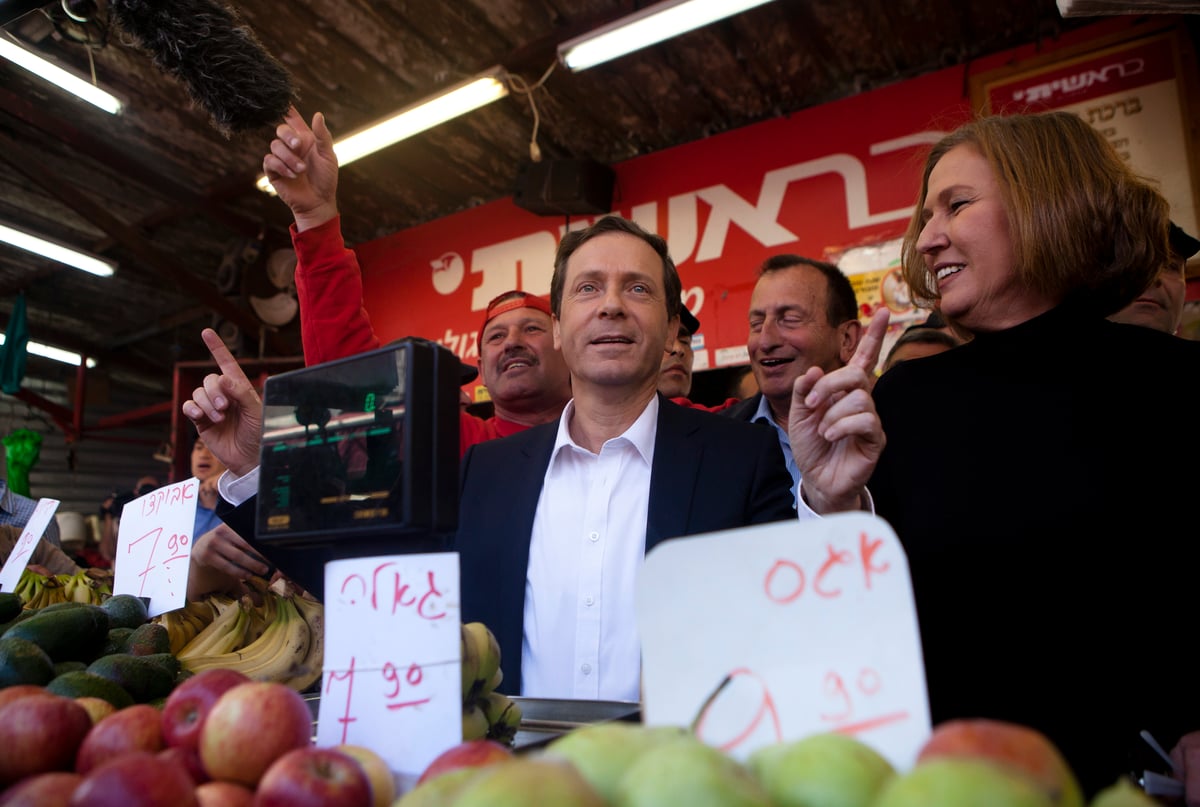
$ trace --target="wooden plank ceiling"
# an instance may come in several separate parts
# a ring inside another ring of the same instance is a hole
[[[296,323],[260,337],[241,282],[222,265],[261,231],[267,253],[288,246],[285,205],[253,188],[272,127],[224,138],[175,80],[162,74],[115,26],[104,27],[104,2],[89,24],[76,24],[57,2],[4,22],[7,35],[85,76],[94,68],[97,81],[126,102],[124,113],[110,117],[0,59],[0,220],[84,247],[120,262],[114,278],[96,278],[0,244],[0,327],[5,327],[18,291],[25,291],[32,338],[95,356],[110,381],[145,391],[147,403],[167,398],[174,361],[206,359],[197,332],[218,319],[238,323],[246,355],[290,356],[300,352]],[[839,98],[1019,44],[1038,41],[1095,20],[1061,18],[1053,0],[776,0],[764,6],[579,74],[556,68],[536,96],[540,118],[539,145],[546,158],[581,157],[612,163]],[[336,136],[498,63],[532,84],[553,64],[556,44],[647,5],[627,0],[249,0],[234,8],[291,75],[304,114],[323,111]],[[528,99],[516,95],[344,168],[338,193],[347,240],[354,244],[511,194],[527,156],[533,120]],[[30,373],[51,371],[34,359]]]

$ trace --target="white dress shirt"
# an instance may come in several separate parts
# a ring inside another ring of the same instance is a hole
[[[640,644],[636,630],[634,604],[636,581],[644,560],[649,494],[659,403],[656,395],[626,432],[605,442],[598,455],[576,444],[567,428],[574,414],[573,400],[564,409],[533,522],[526,582],[522,652],[522,696],[635,701],[640,697]]]

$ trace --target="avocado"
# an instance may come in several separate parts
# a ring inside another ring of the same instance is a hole
[[[9,592],[0,592],[0,624],[5,623],[16,618],[20,613],[23,607],[23,602],[19,595]]]
[[[47,684],[54,676],[53,662],[48,654],[40,647],[31,641],[21,638],[8,637],[0,639],[0,688],[21,684],[30,684],[40,686]]]
[[[133,656],[122,653],[103,656],[91,663],[87,671],[107,679],[119,685],[131,695],[136,702],[143,703],[168,694],[174,689],[175,674],[171,673],[153,656]]]
[[[27,639],[40,646],[54,662],[71,660],[89,662],[96,658],[105,645],[110,627],[108,614],[98,606],[80,604],[75,607],[51,611],[41,611],[12,625],[2,636]]]
[[[119,710],[134,704],[134,699],[125,689],[108,679],[85,670],[62,673],[45,685],[48,692],[70,698],[85,697],[98,697],[112,704]]]
[[[127,652],[129,640],[135,629],[127,628],[111,628],[108,632],[106,642],[99,654],[100,656],[118,653]]]
[[[182,666],[180,661],[175,655],[168,652],[150,654],[138,657],[159,667],[169,674],[172,680],[175,681],[182,670]]]
[[[62,661],[54,664],[54,670],[55,678],[68,672],[81,671],[86,670],[87,665],[83,662],[75,661]]]
[[[170,638],[167,630],[161,623],[147,622],[133,630],[126,642],[125,651],[135,656],[143,656],[170,652]]]
[[[120,627],[137,628],[146,622],[149,618],[146,602],[141,598],[128,594],[116,594],[105,600],[100,606],[110,617],[111,627]]]

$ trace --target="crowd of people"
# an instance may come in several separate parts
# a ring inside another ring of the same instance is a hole
[[[1177,651],[1188,641],[1198,553],[1190,495],[1197,486],[1200,434],[1166,418],[1200,389],[1200,344],[1177,337],[1184,263],[1200,245],[1172,224],[1163,195],[1131,171],[1100,134],[1071,113],[979,118],[944,137],[930,151],[903,246],[902,273],[916,300],[940,318],[903,334],[875,376],[889,318],[885,309],[862,325],[851,285],[835,266],[796,255],[773,256],[761,268],[748,313],[748,350],[757,393],[710,408],[689,402],[690,336],[700,325],[681,305],[681,281],[663,239],[616,215],[564,235],[557,251],[549,299],[514,290],[489,304],[479,335],[479,372],[495,404],[492,418],[460,414],[462,504],[453,548],[460,553],[463,620],[485,621],[501,641],[506,692],[543,697],[637,700],[641,657],[632,613],[634,586],[644,553],[663,540],[767,521],[801,521],[848,510],[872,510],[891,524],[909,555],[933,720],[987,716],[1034,725],[1058,744],[1091,793],[1126,773],[1143,729],[1171,744],[1192,804],[1200,804],[1200,707]],[[363,304],[358,265],[339,234],[333,141],[320,113],[308,124],[294,110],[278,129],[263,168],[291,210],[306,361],[317,364],[379,346]],[[227,524],[260,563],[248,514],[256,491],[262,401],[215,332],[202,334],[219,367],[182,407],[208,448],[229,467],[219,482]]]

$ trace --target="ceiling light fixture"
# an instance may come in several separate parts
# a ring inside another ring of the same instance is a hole
[[[559,60],[572,71],[580,71],[754,7],[765,4],[771,0],[665,0],[561,44],[557,49]]]
[[[497,66],[407,107],[385,118],[363,127],[335,141],[333,147],[339,166],[343,166],[402,140],[507,96],[509,91],[504,79],[506,73],[502,67]],[[265,175],[260,175],[255,185],[261,190],[274,194],[274,189]]]
[[[115,261],[87,253],[66,245],[4,225],[0,223],[0,242],[5,242],[19,248],[98,276],[107,277],[113,274],[117,265]]]
[[[77,353],[31,341],[27,341],[26,348],[28,353],[76,366],[80,364],[82,357]],[[90,358],[87,361],[87,367],[93,369],[96,365],[96,361]],[[0,345],[5,344],[5,334],[0,333]]]
[[[31,51],[21,47],[10,40],[0,36],[0,56],[52,83],[64,90],[97,107],[112,114],[118,114],[122,109],[122,103],[115,96],[58,66]]]

